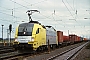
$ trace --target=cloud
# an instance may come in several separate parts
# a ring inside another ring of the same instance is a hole
[[[63,0],[64,2],[63,4],[62,0],[14,0],[10,1],[6,0],[8,1],[2,0],[4,1],[0,1],[1,2],[3,2],[0,5],[1,6],[3,7],[0,7],[0,12],[4,12],[3,13],[0,13],[1,19],[3,18],[4,19],[2,20],[1,21],[0,19],[1,24],[0,22],[1,25],[2,23],[6,26],[8,26],[4,28],[7,29],[9,24],[12,23],[14,28],[18,25],[17,24],[23,23],[21,22],[23,21],[28,22],[28,17],[26,13],[27,10],[36,9],[34,10],[38,10],[41,12],[39,13],[35,13],[32,15],[32,19],[40,22],[44,25],[52,25],[56,30],[60,30],[64,32],[64,34],[68,35],[67,34],[68,29],[69,30],[72,31],[69,33],[74,33],[80,35],[88,35],[90,34],[85,32],[85,31],[90,30],[90,19],[83,19],[86,18],[90,18],[90,14],[89,13],[90,11],[86,11],[86,10],[90,10],[90,1],[88,0],[81,0],[83,1],[77,0]],[[13,9],[13,15],[17,17],[15,17],[9,16],[12,15],[12,9]],[[11,1],[15,1],[17,3],[15,3]],[[4,21],[3,20],[7,20],[7,21],[4,22]],[[77,9],[77,13],[76,15],[76,11]],[[7,9],[11,9],[11,10],[9,10]],[[7,14],[2,14],[5,13]],[[10,15],[7,15],[8,14]],[[5,31],[6,33],[6,30]]]

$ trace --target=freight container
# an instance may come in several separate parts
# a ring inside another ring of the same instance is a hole
[[[87,41],[89,39],[85,38],[84,37],[84,41]]]
[[[77,40],[75,41],[79,42],[80,40],[80,36],[77,36]]]
[[[69,42],[69,36],[67,36],[63,35],[63,42]]]
[[[70,42],[73,43],[77,40],[77,35],[73,34],[70,34],[69,37]]]
[[[60,45],[63,41],[63,32],[61,31],[57,31],[57,34],[58,42]]]

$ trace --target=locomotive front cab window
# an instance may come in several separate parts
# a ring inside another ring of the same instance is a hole
[[[27,23],[28,24],[23,24],[19,25],[18,32],[18,36],[31,36],[32,34],[33,26],[35,25],[31,24]]]

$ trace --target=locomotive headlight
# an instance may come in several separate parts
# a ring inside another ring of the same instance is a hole
[[[31,37],[31,41],[34,41],[34,37]]]
[[[17,38],[16,37],[15,42],[17,42]]]

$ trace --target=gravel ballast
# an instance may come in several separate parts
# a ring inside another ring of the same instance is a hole
[[[87,49],[86,45],[79,53],[75,58],[74,60],[90,60],[90,47],[89,45],[89,49]],[[90,44],[90,42],[88,43]]]
[[[61,48],[55,50],[50,52],[49,54],[45,53],[39,54],[41,55],[36,55],[25,58],[27,60],[47,60],[49,58],[58,54],[71,48],[77,46],[77,47],[85,43],[86,42],[82,42],[82,43],[77,44],[65,47]]]

